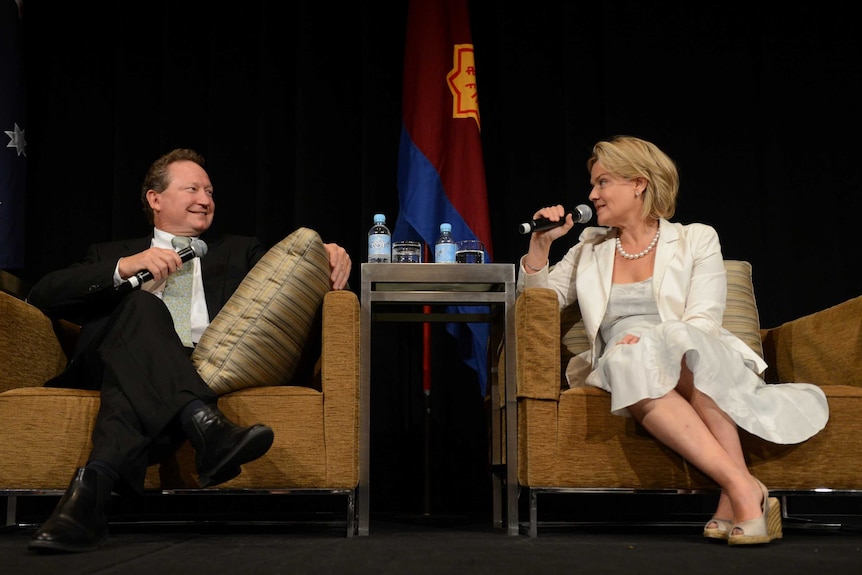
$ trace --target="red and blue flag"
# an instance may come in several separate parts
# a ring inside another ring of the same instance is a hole
[[[480,119],[476,69],[467,0],[411,0],[408,14],[403,78],[402,121],[398,169],[399,212],[393,231],[393,240],[417,239],[432,247],[439,233],[439,223],[451,223],[454,240],[479,239],[485,244],[485,263],[492,262],[492,247],[486,185],[480,134]],[[477,372],[483,396],[486,389],[488,375],[487,350],[490,326],[480,323],[449,323],[447,329],[458,338],[462,359]],[[456,306],[461,313],[487,312],[487,306]]]

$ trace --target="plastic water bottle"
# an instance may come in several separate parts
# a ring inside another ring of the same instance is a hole
[[[457,245],[451,234],[451,224],[443,222],[440,226],[440,233],[435,244],[434,262],[438,263],[455,263],[455,257]]]
[[[391,259],[391,233],[385,224],[386,220],[385,215],[379,213],[374,215],[374,224],[369,231],[368,236],[368,263],[390,263]]]

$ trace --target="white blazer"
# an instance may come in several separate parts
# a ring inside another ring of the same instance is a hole
[[[727,283],[723,257],[717,233],[711,226],[697,223],[685,225],[660,219],[660,237],[655,249],[655,262],[653,274],[653,289],[661,321],[676,320],[684,321],[714,336],[741,353],[747,367],[761,375],[768,365],[751,348],[721,325],[726,305]],[[611,288],[615,251],[616,228],[590,227],[583,230],[578,241],[550,271],[548,265],[535,274],[527,274],[521,261],[517,289],[518,293],[526,287],[544,287],[553,289],[557,294],[561,309],[578,301],[591,349],[572,359],[567,374],[580,373],[584,375],[594,369],[603,351],[598,334],[607,306]]]

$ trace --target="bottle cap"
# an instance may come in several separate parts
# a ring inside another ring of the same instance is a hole
[[[373,216],[373,219],[374,223],[385,223],[386,219],[384,214],[378,213]]]
[[[440,231],[443,232],[451,232],[451,224],[447,223],[441,223],[440,226]]]

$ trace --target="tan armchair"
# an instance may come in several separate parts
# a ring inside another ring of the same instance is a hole
[[[289,385],[247,388],[222,395],[219,405],[227,416],[242,426],[263,421],[274,429],[275,441],[267,455],[244,466],[241,476],[205,492],[272,493],[328,493],[344,495],[347,501],[347,536],[355,532],[355,491],[358,484],[359,327],[358,297],[351,291],[332,291],[323,296],[320,355],[312,378]],[[75,468],[84,465],[91,447],[91,434],[99,403],[99,392],[43,387],[44,382],[64,369],[68,346],[75,336],[75,326],[51,320],[35,308],[8,293],[0,292],[0,475],[0,495],[7,498],[6,526],[18,524],[15,514],[17,496],[59,493],[64,491]],[[197,489],[193,450],[186,444],[172,457],[148,469],[145,490],[168,493]]]
[[[530,498],[530,535],[537,536],[539,494],[571,492],[651,491],[690,492],[717,490],[716,484],[652,437],[632,419],[611,415],[609,393],[585,384],[568,388],[561,384],[568,359],[586,348],[587,342],[577,308],[560,311],[555,293],[549,289],[528,287],[516,300],[518,440],[518,482]],[[760,329],[749,262],[728,260],[728,305],[723,324],[764,357],[770,367],[766,375],[767,382],[811,382],[823,387],[830,405],[830,419],[824,431],[799,445],[773,445],[742,431],[743,446],[752,471],[775,493],[811,492],[822,489],[844,491],[862,490],[859,462],[862,458],[862,296],[772,329]]]

